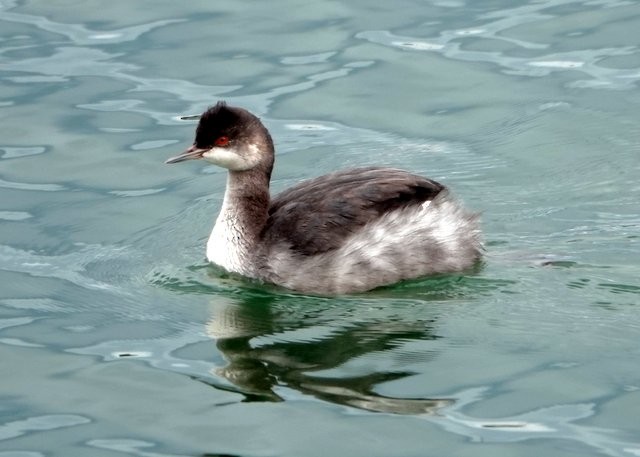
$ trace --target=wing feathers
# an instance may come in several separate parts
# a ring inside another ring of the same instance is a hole
[[[280,242],[288,243],[292,249],[303,255],[312,255],[338,248],[347,237],[384,213],[406,206],[421,204],[425,201],[433,199],[445,187],[437,182],[396,169],[388,168],[361,168],[338,172],[303,182],[285,191],[274,198],[270,205],[268,221],[262,235],[265,240],[274,244]]]

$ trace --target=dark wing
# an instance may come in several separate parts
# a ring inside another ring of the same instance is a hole
[[[342,244],[343,240],[369,222],[392,210],[407,206],[420,204],[435,197],[445,187],[437,182],[397,169],[372,167],[353,169],[337,172],[306,181],[286,190],[275,197],[271,202],[267,223],[263,232],[263,239],[267,242],[275,243],[284,241],[291,245],[292,249],[306,255],[312,255],[336,249]]]

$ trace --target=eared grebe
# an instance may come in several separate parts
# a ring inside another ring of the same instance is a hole
[[[222,206],[208,241],[206,252],[208,260],[231,272],[305,293],[338,294],[361,292],[400,281],[438,273],[458,272],[470,268],[480,258],[482,247],[477,215],[468,212],[449,195],[446,187],[439,183],[398,169],[377,167],[350,169],[336,172],[302,182],[271,199],[269,187],[274,160],[274,146],[269,132],[257,117],[245,110],[220,102],[201,114],[193,145],[182,154],[165,161],[171,163],[200,158],[229,170]]]

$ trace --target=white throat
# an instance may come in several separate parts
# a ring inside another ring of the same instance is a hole
[[[247,233],[241,215],[242,210],[235,197],[234,183],[228,174],[227,185],[222,206],[207,243],[206,254],[209,261],[223,267],[225,270],[247,276],[252,274],[252,264],[251,259],[252,247],[251,240]]]

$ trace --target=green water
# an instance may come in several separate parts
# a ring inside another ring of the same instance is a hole
[[[385,456],[640,456],[640,123],[640,2],[619,0],[577,1],[566,0],[470,2],[454,0],[388,3],[318,1],[125,2],[0,0],[0,457],[83,456]],[[204,245],[224,193],[224,171],[198,162],[167,166],[162,162],[191,144],[195,123],[178,120],[180,115],[198,113],[221,98],[259,114],[274,136],[278,152],[272,188],[276,191],[303,179],[344,167],[377,164],[402,167],[446,183],[471,208],[481,211],[488,253],[482,269],[469,275],[429,278],[350,297],[308,297],[227,277],[204,262]]]

